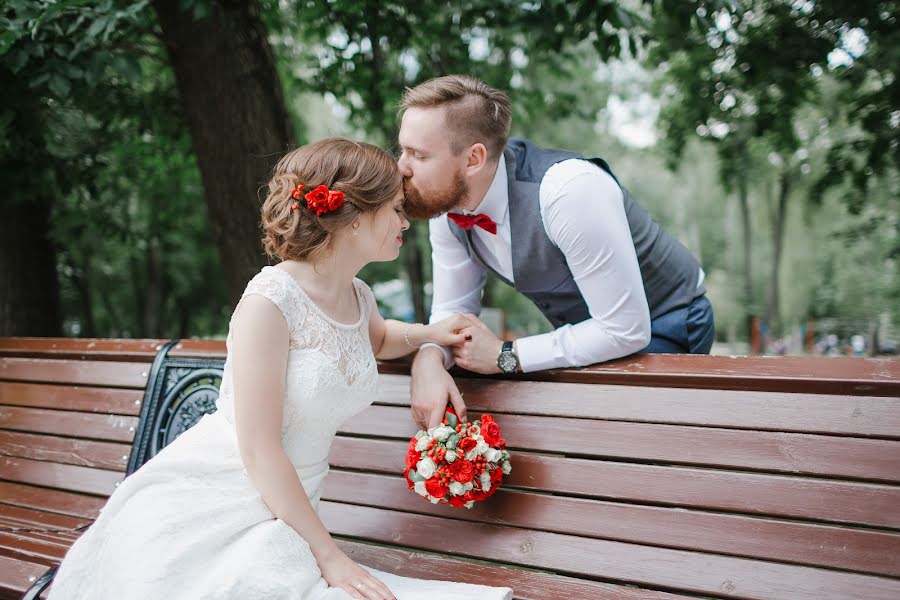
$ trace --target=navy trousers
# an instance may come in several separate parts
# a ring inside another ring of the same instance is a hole
[[[674,353],[709,354],[714,340],[714,321],[712,307],[705,295],[696,298],[689,306],[671,311],[651,320],[651,340],[647,347],[643,349],[641,353]]]

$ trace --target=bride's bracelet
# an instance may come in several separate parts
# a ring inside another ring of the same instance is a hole
[[[408,324],[404,330],[404,339],[407,345],[411,348],[417,349],[421,346],[413,344],[410,340],[409,335],[410,331],[415,324]]]

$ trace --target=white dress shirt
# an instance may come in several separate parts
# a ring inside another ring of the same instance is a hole
[[[650,315],[636,254],[625,212],[622,190],[608,173],[586,160],[570,159],[559,162],[547,170],[539,188],[540,213],[547,236],[562,252],[589,310],[590,318],[580,323],[561,326],[552,332],[517,339],[517,345],[521,368],[526,372],[546,369],[588,365],[628,355],[643,349],[650,341]],[[457,312],[480,314],[482,290],[486,280],[486,269],[469,257],[466,247],[452,234],[447,215],[440,215],[429,222],[433,267],[433,301],[430,322],[441,320]],[[510,282],[515,283],[513,275],[506,164],[501,158],[491,186],[475,213],[489,215],[497,224],[497,234],[493,235],[478,227],[472,229],[473,242],[483,260]],[[446,367],[453,364],[452,353],[443,347]]]

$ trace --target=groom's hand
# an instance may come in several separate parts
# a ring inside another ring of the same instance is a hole
[[[464,335],[466,341],[455,345],[452,348],[456,364],[469,371],[485,374],[494,374],[502,372],[497,363],[503,343],[476,315],[467,314],[466,317],[474,324],[464,329],[459,332]]]
[[[438,426],[443,419],[447,404],[451,404],[461,421],[467,421],[466,408],[461,395],[453,379],[444,367],[442,354],[439,348],[430,347],[422,350],[417,355],[412,367],[410,388],[411,398],[411,410],[413,419],[422,430]]]

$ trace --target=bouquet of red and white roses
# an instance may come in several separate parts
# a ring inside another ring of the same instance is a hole
[[[450,504],[455,507],[471,508],[475,502],[492,496],[502,482],[503,476],[511,472],[510,456],[498,425],[490,415],[485,414],[478,420],[468,423],[460,422],[454,410],[448,406],[442,425],[418,432],[410,441],[404,473],[409,488],[430,502]]]

